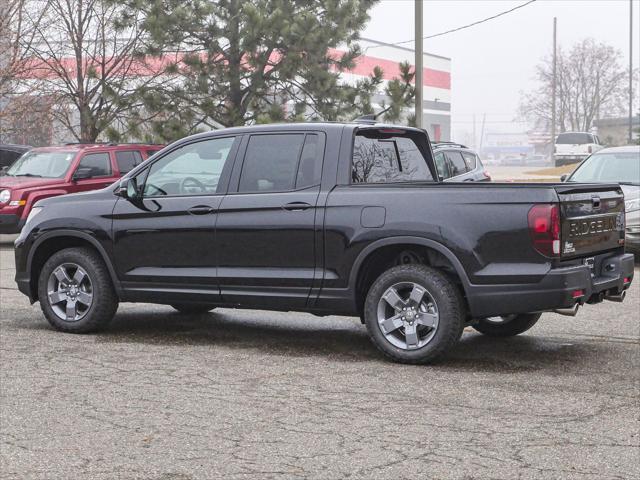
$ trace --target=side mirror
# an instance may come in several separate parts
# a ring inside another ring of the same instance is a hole
[[[115,195],[126,199],[134,200],[140,198],[140,194],[136,178],[132,176],[132,178],[121,179],[116,190],[114,191]]]
[[[81,167],[76,170],[72,177],[72,180],[77,181],[77,180],[88,179],[93,177],[92,170],[92,168],[88,167]]]
[[[560,178],[561,183],[562,182],[565,182],[568,177],[568,175],[567,174],[563,174]]]

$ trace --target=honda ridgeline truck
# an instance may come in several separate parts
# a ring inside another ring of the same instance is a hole
[[[633,256],[624,252],[625,215],[623,194],[618,184],[551,184],[445,183],[439,179],[427,133],[415,128],[359,123],[312,123],[231,128],[192,136],[174,143],[128,173],[117,185],[96,191],[47,199],[36,203],[15,245],[17,286],[32,302],[39,301],[46,320],[59,331],[80,333],[103,329],[116,313],[119,301],[167,304],[184,313],[203,313],[218,307],[310,312],[317,315],[360,316],[375,346],[396,362],[427,363],[453,347],[467,324],[486,335],[513,336],[530,329],[545,311],[574,315],[580,306],[605,300],[622,301],[633,279]]]

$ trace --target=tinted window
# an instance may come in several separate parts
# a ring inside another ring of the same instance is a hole
[[[466,164],[469,171],[475,169],[476,167],[476,155],[472,153],[468,152],[461,152]]]
[[[204,195],[216,193],[220,177],[236,137],[227,137],[207,140],[189,144],[172,151],[153,163],[150,169],[145,183],[144,196]]]
[[[109,155],[108,153],[95,153],[85,155],[81,160],[78,169],[83,168],[91,168],[91,177],[110,176],[112,171]]]
[[[445,153],[449,160],[451,171],[451,176],[454,177],[463,174],[467,172],[468,168],[460,152],[456,151],[449,151]]]
[[[352,182],[357,183],[390,183],[412,181],[424,181],[433,179],[422,154],[413,140],[409,137],[378,135],[374,132],[367,132],[363,134],[359,134],[355,136],[352,164]]]
[[[240,179],[239,192],[261,192],[294,190],[298,168],[298,164],[305,136],[304,134],[279,134],[277,135],[257,135],[251,136],[246,151]]]
[[[136,166],[142,163],[142,157],[139,151],[116,151],[115,153],[117,165],[119,170],[122,175],[130,171]]]
[[[307,134],[305,138],[305,143],[302,152],[297,173],[296,186],[297,189],[304,188],[320,184],[323,155],[323,142],[319,134]]]
[[[593,143],[593,140],[590,134],[586,133],[562,133],[558,135],[556,140],[556,144],[584,144]]]
[[[444,153],[440,152],[435,154],[434,158],[437,170],[439,175],[444,179],[449,178],[449,172]]]

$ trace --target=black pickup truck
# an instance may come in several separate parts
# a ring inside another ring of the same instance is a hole
[[[574,315],[580,306],[605,300],[622,301],[634,275],[633,256],[624,253],[624,198],[618,184],[546,184],[444,183],[438,178],[427,133],[417,129],[376,124],[340,123],[311,123],[231,128],[188,137],[163,149],[108,189],[42,200],[35,207],[15,244],[18,287],[33,302],[39,300],[46,319],[57,329],[67,332],[89,332],[105,327],[117,311],[118,302],[150,302],[170,305],[183,313],[204,313],[216,307],[263,309],[360,316],[377,348],[395,361],[423,364],[441,355],[458,340],[466,324],[487,335],[508,336],[526,332],[547,310]]]

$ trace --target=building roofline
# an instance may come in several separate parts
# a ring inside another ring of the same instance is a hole
[[[360,41],[361,40],[377,44],[381,46],[386,46],[412,52],[415,52],[415,49],[410,48],[397,45],[368,38],[360,37]],[[424,55],[428,55],[428,56],[442,59],[446,60],[451,61],[450,57],[439,55],[427,52],[424,52]],[[367,52],[364,52],[363,55],[367,56]]]

